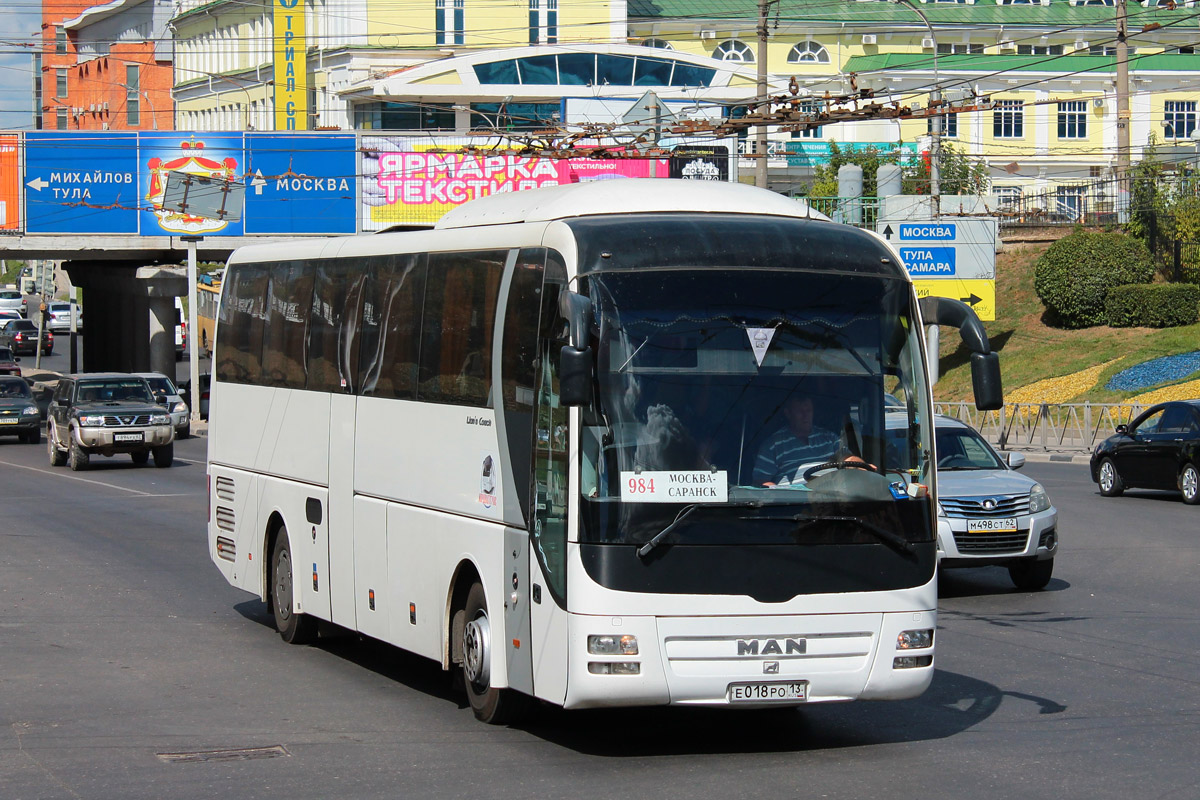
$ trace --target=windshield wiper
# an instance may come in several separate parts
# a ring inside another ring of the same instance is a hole
[[[759,507],[764,505],[764,501],[744,501],[735,503],[715,504],[691,504],[682,509],[672,522],[638,549],[637,552],[638,556],[644,558],[668,535],[692,513],[701,508],[736,508]]]
[[[744,520],[763,519],[779,520],[795,522],[799,530],[821,522],[849,522],[855,524],[864,530],[872,534],[881,542],[904,554],[912,553],[915,549],[912,542],[887,529],[874,525],[856,517],[839,515],[816,516],[801,514],[782,516],[775,516],[739,517]]]

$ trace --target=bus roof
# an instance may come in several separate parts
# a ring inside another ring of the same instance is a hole
[[[825,215],[811,210],[803,200],[795,200],[768,190],[742,184],[708,181],[643,178],[622,178],[495,194],[469,202],[446,213],[435,225],[435,229],[446,229],[531,222],[541,222],[582,216],[658,212],[722,212],[806,218],[829,221]]]

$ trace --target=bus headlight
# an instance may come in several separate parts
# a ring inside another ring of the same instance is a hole
[[[1050,502],[1044,488],[1039,484],[1035,484],[1031,489],[1029,503],[1029,513],[1037,513],[1045,510],[1050,507]]]
[[[635,635],[589,635],[587,641],[589,654],[598,655],[638,655],[638,643]]]
[[[932,646],[934,633],[933,629],[923,629],[921,630],[910,630],[901,632],[897,638],[897,649],[905,650],[912,649],[924,649]]]
[[[80,417],[79,420],[80,425],[87,427],[96,427],[104,425],[104,415],[86,415]]]

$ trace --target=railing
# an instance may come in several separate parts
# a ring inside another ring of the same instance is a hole
[[[880,200],[875,197],[801,197],[811,209],[826,215],[835,221],[875,230],[880,210]]]
[[[973,404],[964,402],[935,402],[935,412],[966,422],[1000,448],[1088,451],[1105,438],[1114,434],[1117,424],[1127,424],[1148,406],[1141,404],[1058,404],[1012,403],[997,411],[978,411]]]

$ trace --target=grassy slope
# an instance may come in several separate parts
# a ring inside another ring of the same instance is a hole
[[[1042,320],[1044,307],[1033,291],[1034,264],[1048,244],[1018,244],[1006,246],[1006,252],[997,255],[997,321],[985,323],[994,348],[998,348],[1006,392],[1045,378],[1064,376],[1118,358],[1122,359],[1102,372],[1094,388],[1077,397],[1075,401],[1116,402],[1146,390],[1121,392],[1104,390],[1103,386],[1112,375],[1130,366],[1155,357],[1200,350],[1200,324],[1171,329],[1097,327],[1083,330],[1061,330],[1047,326]],[[969,353],[955,332],[943,328],[941,339],[941,379],[934,389],[935,400],[971,400]]]

